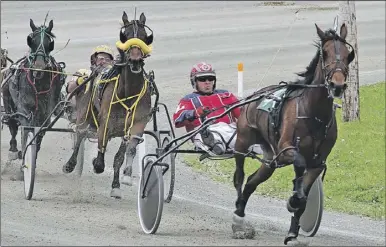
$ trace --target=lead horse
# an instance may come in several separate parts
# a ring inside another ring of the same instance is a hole
[[[326,167],[326,160],[332,149],[337,139],[337,127],[333,100],[337,97],[341,97],[347,87],[346,80],[348,73],[348,66],[355,56],[354,50],[351,45],[346,42],[347,30],[345,23],[341,26],[340,35],[330,29],[324,32],[315,24],[320,41],[316,45],[318,50],[304,73],[297,73],[304,79],[282,85],[275,85],[260,89],[257,93],[278,92],[278,88],[283,90],[281,96],[276,98],[276,107],[270,110],[262,110],[262,99],[246,105],[238,121],[237,128],[237,138],[235,146],[236,153],[235,157],[236,167],[233,180],[237,193],[236,208],[234,212],[232,228],[234,233],[241,238],[254,236],[254,229],[245,220],[245,209],[249,198],[256,189],[258,185],[269,179],[277,168],[292,164],[294,165],[295,177],[293,181],[293,194],[286,203],[288,211],[295,214],[291,217],[290,229],[284,240],[284,244],[297,240],[300,226],[299,221],[305,209],[310,188],[316,179]],[[242,153],[247,153],[248,147],[254,144],[260,144],[264,152],[262,165],[253,174],[249,176],[243,190],[244,174],[244,165],[245,157]],[[346,45],[352,48],[351,53]]]
[[[129,21],[126,12],[123,12],[122,18],[123,24],[120,33],[120,39],[116,44],[122,60],[115,64],[105,78],[103,77],[94,81],[94,85],[89,87],[95,90],[80,90],[76,95],[76,106],[75,110],[77,115],[76,128],[77,141],[72,154],[68,161],[63,167],[63,172],[68,173],[73,171],[77,163],[77,157],[80,145],[82,141],[86,136],[89,131],[97,134],[98,142],[98,153],[97,157],[93,159],[94,172],[98,174],[103,173],[105,168],[105,162],[104,158],[107,144],[111,138],[122,137],[122,139],[119,149],[114,158],[114,176],[112,184],[111,196],[117,198],[121,198],[119,172],[124,160],[125,152],[128,166],[124,170],[124,183],[131,185],[132,165],[136,152],[136,146],[143,140],[142,136],[145,128],[151,116],[151,96],[152,88],[148,76],[144,70],[144,58],[148,56],[151,51],[151,45],[153,41],[153,34],[148,35],[145,28],[151,29],[145,25],[146,18],[143,12],[138,20]],[[96,90],[101,90],[98,94]]]
[[[14,160],[21,157],[21,151],[18,150],[16,138],[19,125],[26,126],[41,127],[41,126],[59,101],[60,91],[65,79],[63,71],[65,64],[61,62],[57,63],[52,55],[50,55],[54,48],[54,40],[55,36],[52,32],[53,26],[53,19],[49,22],[48,26],[43,25],[36,27],[32,19],[30,19],[30,25],[32,32],[27,37],[27,44],[29,48],[29,53],[20,59],[7,70],[4,76],[5,79],[2,86],[3,97],[5,112],[2,121],[8,125],[11,135],[9,154],[9,159]],[[40,149],[41,143],[44,133],[37,136],[37,153]],[[25,145],[25,136],[22,136],[22,145]],[[48,125],[50,121],[45,122]]]

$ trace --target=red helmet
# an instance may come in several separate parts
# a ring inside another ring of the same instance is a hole
[[[190,76],[191,84],[194,89],[196,89],[196,80],[198,77],[207,76],[212,76],[216,77],[216,73],[211,64],[208,64],[204,62],[200,62],[202,63],[195,64],[191,70]],[[215,79],[213,89],[215,89],[216,85],[216,81]]]

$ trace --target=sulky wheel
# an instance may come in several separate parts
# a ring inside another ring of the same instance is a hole
[[[22,169],[24,178],[24,187],[25,197],[28,201],[32,198],[34,186],[35,179],[36,159],[36,154],[37,149],[36,144],[36,138],[26,149],[25,154],[22,165]],[[30,143],[34,136],[34,130],[24,130],[23,128],[22,135],[23,136],[25,136],[25,142],[24,147]]]
[[[146,234],[154,234],[157,230],[159,226],[161,220],[163,208],[164,198],[164,185],[162,171],[161,166],[153,165],[154,161],[152,158],[145,158],[143,164],[144,168],[142,173],[140,177],[138,189],[138,210],[140,221],[141,226],[143,230]],[[145,186],[147,179],[148,179],[147,185]]]
[[[306,208],[300,219],[300,227],[304,235],[308,237],[313,237],[317,232],[319,228],[321,222],[323,211],[323,185],[321,175],[315,181],[312,186],[308,195],[307,200]]]
[[[165,187],[164,190],[164,194],[165,202],[168,203],[171,201],[174,189],[175,177],[175,161],[176,153],[173,153],[173,152],[163,158],[161,162],[170,166],[164,175],[164,183]],[[170,143],[170,137],[168,137],[168,136],[163,139],[162,144],[162,150],[166,151],[168,151],[163,149]],[[163,170],[167,169],[165,168],[167,167],[162,167]],[[174,146],[170,147],[171,148]]]

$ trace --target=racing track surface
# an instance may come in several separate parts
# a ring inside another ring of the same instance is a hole
[[[96,45],[106,43],[112,46],[118,38],[119,26],[123,9],[132,17],[137,5],[137,18],[143,10],[147,17],[147,23],[155,32],[154,51],[151,57],[147,59],[146,68],[154,70],[162,101],[167,104],[172,113],[180,97],[191,90],[188,75],[192,64],[201,60],[213,63],[218,73],[218,85],[237,93],[237,62],[244,62],[245,95],[262,86],[296,78],[294,73],[303,70],[315,53],[312,41],[316,39],[315,22],[323,29],[330,28],[337,10],[331,9],[337,3],[318,3],[304,2],[291,6],[279,7],[263,6],[258,2],[137,2],[75,2],[1,2],[1,47],[9,49],[10,58],[17,59],[27,50],[26,37],[30,33],[29,18],[33,18],[36,25],[40,25],[49,9],[49,19],[54,18],[53,32],[57,35],[55,50],[61,49],[70,37],[69,45],[55,56],[57,60],[66,62],[68,73],[87,66],[91,49]],[[161,225],[156,235],[150,236],[142,233],[137,214],[137,186],[128,187],[123,185],[123,200],[116,200],[109,197],[112,178],[112,161],[120,140],[112,140],[108,147],[105,173],[96,176],[92,171],[91,159],[96,153],[96,143],[86,143],[86,161],[84,175],[79,181],[72,175],[63,175],[61,168],[71,154],[71,142],[69,134],[55,133],[46,133],[38,159],[37,175],[33,199],[25,201],[22,182],[9,179],[14,175],[19,162],[8,164],[6,159],[10,135],[6,126],[1,132],[2,175],[1,179],[1,245],[281,245],[290,223],[290,215],[285,208],[285,202],[252,195],[246,212],[249,220],[256,226],[258,234],[254,240],[231,240],[231,219],[236,193],[231,186],[216,183],[204,176],[196,173],[181,162],[177,162],[175,197],[170,204],[165,204]],[[356,2],[359,42],[360,84],[367,84],[385,79],[385,18],[383,2]],[[361,217],[325,212],[320,230],[314,238],[298,238],[311,245],[385,245],[384,222],[371,220]],[[284,41],[296,8],[315,5],[322,6],[323,10],[314,8],[301,10],[288,38]],[[281,50],[264,82],[259,82],[280,45]],[[65,121],[61,120],[56,127],[66,127]],[[161,123],[167,122],[161,113]],[[148,137],[149,150],[153,146]],[[8,31],[7,38],[3,31]]]

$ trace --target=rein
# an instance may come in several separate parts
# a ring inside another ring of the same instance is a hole
[[[21,69],[26,73],[26,77],[28,82],[31,86],[33,89],[35,93],[35,113],[37,112],[38,108],[38,95],[46,94],[50,92],[52,88],[53,83],[55,79],[58,75],[59,74],[51,74],[51,77],[50,86],[48,90],[41,91],[37,91],[35,84],[36,80],[35,77],[33,81],[32,81],[30,77],[30,73],[27,72],[29,72],[27,68],[24,67],[24,64]]]

